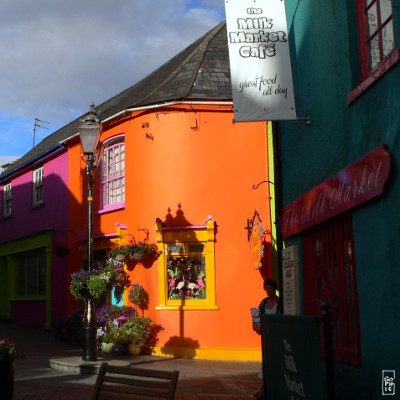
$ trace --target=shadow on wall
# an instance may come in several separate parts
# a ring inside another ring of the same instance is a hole
[[[196,340],[189,338],[182,337],[178,336],[173,336],[165,343],[164,347],[161,348],[161,352],[166,355],[171,356],[175,358],[195,358],[196,354],[196,349],[200,347],[199,342]]]
[[[185,312],[184,307],[187,294],[183,289],[186,289],[183,286],[180,298],[181,302],[179,310],[179,336],[171,336],[161,349],[162,354],[178,358],[195,358],[196,354],[196,349],[200,347],[199,341],[185,336],[184,332],[185,322]],[[178,204],[175,216],[172,215],[170,207],[168,208],[168,212],[163,222],[164,228],[173,227],[187,227],[193,225],[186,218],[183,210],[181,204]],[[198,242],[198,240],[192,230],[188,229],[186,234],[185,241],[194,244]],[[189,279],[187,279],[188,283]]]

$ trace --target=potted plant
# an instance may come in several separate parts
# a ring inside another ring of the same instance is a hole
[[[132,317],[123,324],[118,330],[121,331],[121,335],[123,332],[123,337],[127,339],[129,344],[129,352],[133,355],[138,355],[140,352],[150,334],[150,328],[153,321],[149,318],[145,317]]]
[[[114,337],[115,325],[111,324],[109,324],[104,332],[104,334],[100,334],[101,338],[101,348],[102,352],[107,353],[112,353],[112,349],[115,344]]]
[[[7,338],[0,339],[0,373],[2,385],[1,383],[0,388],[0,399],[10,399],[13,397],[14,385],[15,361],[16,353],[14,344],[10,342]]]
[[[104,305],[96,310],[96,318],[97,326],[103,327],[107,327],[109,323],[113,322],[119,318],[124,317],[128,319],[136,315],[136,312],[134,308],[129,306],[105,305]]]
[[[129,300],[135,305],[136,313],[137,311],[137,307],[138,307],[143,310],[147,310],[148,309],[149,301],[149,295],[147,291],[137,282],[133,284],[129,294]]]
[[[112,347],[112,353],[122,355],[126,355],[128,352],[128,348],[130,341],[130,337],[128,332],[124,327],[125,323],[118,327],[112,328],[113,330],[113,336],[112,336],[114,344]]]

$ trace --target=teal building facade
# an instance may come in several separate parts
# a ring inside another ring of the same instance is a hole
[[[335,399],[376,399],[392,393],[400,379],[400,347],[398,342],[400,335],[400,265],[398,258],[400,247],[400,145],[400,70],[399,57],[400,29],[400,0],[338,0],[334,1],[286,0],[286,10],[297,115],[298,121],[280,121],[275,123],[276,147],[280,160],[277,183],[282,211],[279,223],[284,245],[298,248],[299,263],[300,314],[322,316],[322,301],[327,300],[331,305],[334,369]],[[324,355],[325,347],[321,337],[321,350]]]

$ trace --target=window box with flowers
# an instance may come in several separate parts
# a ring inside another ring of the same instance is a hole
[[[0,399],[10,399],[13,397],[14,385],[15,363],[15,359],[16,353],[14,344],[10,342],[7,338],[0,339],[0,375],[1,379],[0,392]]]
[[[74,297],[78,299],[85,300],[88,294],[95,299],[99,298],[112,288],[119,290],[123,290],[131,285],[128,275],[121,264],[112,260],[108,260],[105,266],[100,266],[90,271],[82,270],[72,274],[72,277],[70,286],[70,290]]]

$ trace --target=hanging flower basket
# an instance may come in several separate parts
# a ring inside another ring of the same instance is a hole
[[[114,257],[115,261],[121,262],[124,262],[126,260],[127,256],[127,254],[119,253],[117,255],[116,253]]]
[[[143,260],[144,256],[144,254],[142,253],[133,253],[131,257],[133,257],[131,258],[137,261]]]
[[[142,260],[148,256],[152,255],[158,257],[160,253],[156,244],[151,243],[146,239],[145,240],[136,242],[135,240],[131,240],[125,244],[113,245],[110,251],[110,256],[116,260],[118,255],[125,255],[125,257],[129,256],[133,260],[138,261]]]
[[[83,270],[73,273],[70,286],[70,290],[74,297],[78,299],[84,300],[87,298],[88,294],[95,299],[99,298],[109,290],[113,288],[117,290],[123,290],[131,286],[128,274],[119,263],[114,263],[111,259],[106,261],[107,264],[96,267],[91,271],[85,271]]]
[[[65,258],[69,255],[70,251],[70,250],[67,245],[64,244],[60,242],[56,242],[54,246],[54,251],[57,256],[61,258]]]

